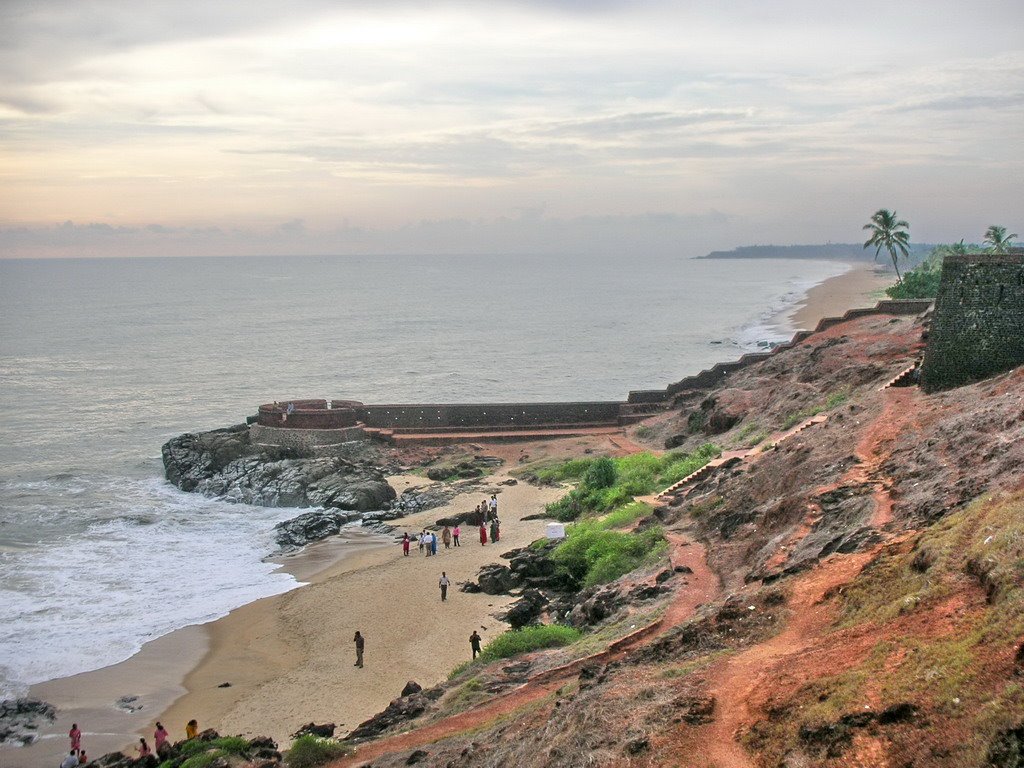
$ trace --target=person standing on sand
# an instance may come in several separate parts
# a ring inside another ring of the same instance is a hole
[[[158,756],[162,756],[162,754],[168,747],[167,742],[169,734],[159,721],[157,722],[154,734],[154,749]]]
[[[356,652],[356,661],[354,666],[361,668],[363,667],[363,657],[365,641],[364,638],[359,631],[355,632],[354,640]]]
[[[60,768],[75,768],[78,764],[78,758],[75,750],[71,750],[68,756],[66,756],[60,764]]]
[[[196,738],[198,734],[198,722],[195,719],[188,721],[185,731],[186,731],[186,739],[190,740]]]
[[[443,571],[441,577],[439,581],[439,585],[441,593],[441,598],[442,602],[446,601],[447,597],[447,591],[450,584],[450,581],[445,572]]]
[[[445,549],[449,549],[451,545],[451,540],[452,534],[450,529],[446,524],[442,531],[442,539]]]
[[[492,519],[496,518],[497,516],[498,503],[497,499],[496,494],[492,494],[490,499],[488,503]]]
[[[77,724],[78,723],[73,723],[68,735],[70,740],[70,745],[72,752],[78,752],[81,748],[81,743],[82,733]]]
[[[487,541],[487,531],[485,526],[482,522],[479,527],[479,533],[480,541],[481,545],[486,545]]]
[[[453,537],[453,543],[454,547],[460,547],[460,543],[459,539],[461,531],[460,525],[456,524],[452,533]]]
[[[481,637],[475,629],[470,636],[469,639],[471,646],[473,659],[474,661],[481,650]]]
[[[431,555],[433,556],[437,554],[437,538],[436,534],[432,532],[430,535],[430,543]]]
[[[403,553],[405,557],[409,557],[410,547],[410,538],[408,532],[405,532],[402,543]]]
[[[498,519],[495,515],[491,522],[490,529],[490,533],[492,542],[496,543],[499,541],[500,533],[500,524]]]

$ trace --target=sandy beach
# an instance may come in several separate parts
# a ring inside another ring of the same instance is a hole
[[[341,734],[385,707],[410,679],[426,687],[444,680],[453,667],[471,657],[467,636],[476,628],[487,642],[508,627],[491,616],[512,602],[513,598],[459,592],[459,583],[474,579],[480,566],[500,561],[499,554],[543,536],[545,521],[522,521],[565,492],[560,489],[497,485],[509,476],[498,474],[443,506],[398,520],[398,530],[415,532],[448,514],[473,508],[486,494],[497,493],[502,524],[501,543],[481,546],[476,529],[463,528],[462,545],[427,559],[414,548],[407,559],[392,538],[373,535],[327,539],[284,561],[286,569],[308,584],[287,593],[250,603],[209,624],[185,628],[150,643],[128,661],[102,669],[33,686],[31,694],[58,706],[58,721],[44,728],[40,741],[28,748],[5,748],[1,754],[4,766],[50,766],[60,754],[71,722],[78,722],[85,732],[84,744],[92,756],[128,746],[133,733],[150,737],[154,721],[161,720],[175,738],[181,738],[188,719],[229,734],[268,735],[286,746],[291,733],[309,721],[336,723]],[[354,668],[353,634],[358,629],[366,638],[365,667]],[[135,695],[143,708],[133,714],[111,705],[123,695]],[[429,482],[416,475],[389,478],[398,491]],[[438,585],[442,570],[452,579],[447,602],[441,603]]]
[[[201,663],[184,680],[187,693],[161,716],[174,733],[192,717],[227,734],[268,735],[285,744],[290,734],[307,721],[334,722],[343,733],[383,708],[411,679],[426,687],[444,680],[455,665],[470,658],[468,635],[476,628],[487,641],[508,627],[490,616],[513,600],[507,597],[460,593],[457,584],[474,579],[481,565],[499,561],[499,553],[525,545],[543,534],[545,521],[521,521],[522,517],[535,514],[563,492],[558,489],[541,489],[524,484],[504,488],[487,483],[486,490],[499,491],[499,513],[503,523],[500,544],[481,546],[475,529],[463,528],[462,547],[446,550],[440,545],[437,557],[426,558],[415,549],[404,558],[399,544],[374,548],[315,575],[310,586],[242,607],[210,626],[210,649]],[[469,510],[485,495],[482,490],[458,496],[448,505],[402,519],[399,529],[414,532],[449,513]],[[365,667],[354,668],[353,634],[357,629],[366,637]],[[441,603],[437,580],[445,570],[453,583],[447,602]],[[424,482],[420,477],[392,478],[397,490]],[[231,688],[217,688],[226,681]]]
[[[849,271],[829,279],[810,289],[803,300],[776,319],[777,323],[798,330],[812,330],[823,317],[841,315],[848,309],[872,306],[885,297],[882,292],[895,282],[895,275],[880,271],[877,264],[860,262],[852,265]]]

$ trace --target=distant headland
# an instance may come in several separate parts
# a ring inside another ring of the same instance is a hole
[[[848,261],[872,261],[874,257],[873,250],[865,249],[861,243],[828,243],[813,245],[761,245],[739,246],[730,251],[712,251],[699,259],[748,259],[752,258],[775,259],[818,259]],[[910,245],[910,255],[908,261],[913,265],[936,246],[932,244],[916,243]]]

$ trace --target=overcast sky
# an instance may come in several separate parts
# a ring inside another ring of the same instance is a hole
[[[310,0],[167,0],[2,0],[0,17],[0,254],[6,256],[291,253],[613,252],[692,255],[752,243],[857,242],[867,217],[878,207],[895,208],[910,224],[917,242],[978,241],[989,223],[1024,232],[1024,4],[1019,0],[660,2],[589,0],[426,2]]]

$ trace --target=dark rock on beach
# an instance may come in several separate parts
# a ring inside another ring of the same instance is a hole
[[[490,595],[496,595],[506,593],[519,581],[508,566],[490,564],[481,568],[477,580],[481,591]]]
[[[345,741],[361,740],[375,737],[387,731],[393,727],[418,717],[428,710],[436,699],[443,695],[445,689],[438,687],[404,695],[391,701],[387,708],[359,725],[345,737]]]
[[[51,705],[40,700],[24,698],[0,701],[0,743],[11,743],[25,745],[31,744],[36,740],[38,727],[41,722],[52,722],[56,715],[56,709]]]
[[[333,737],[336,727],[334,723],[318,724],[310,722],[297,730],[291,737],[298,738],[305,735],[311,735],[323,738],[328,738]]]

